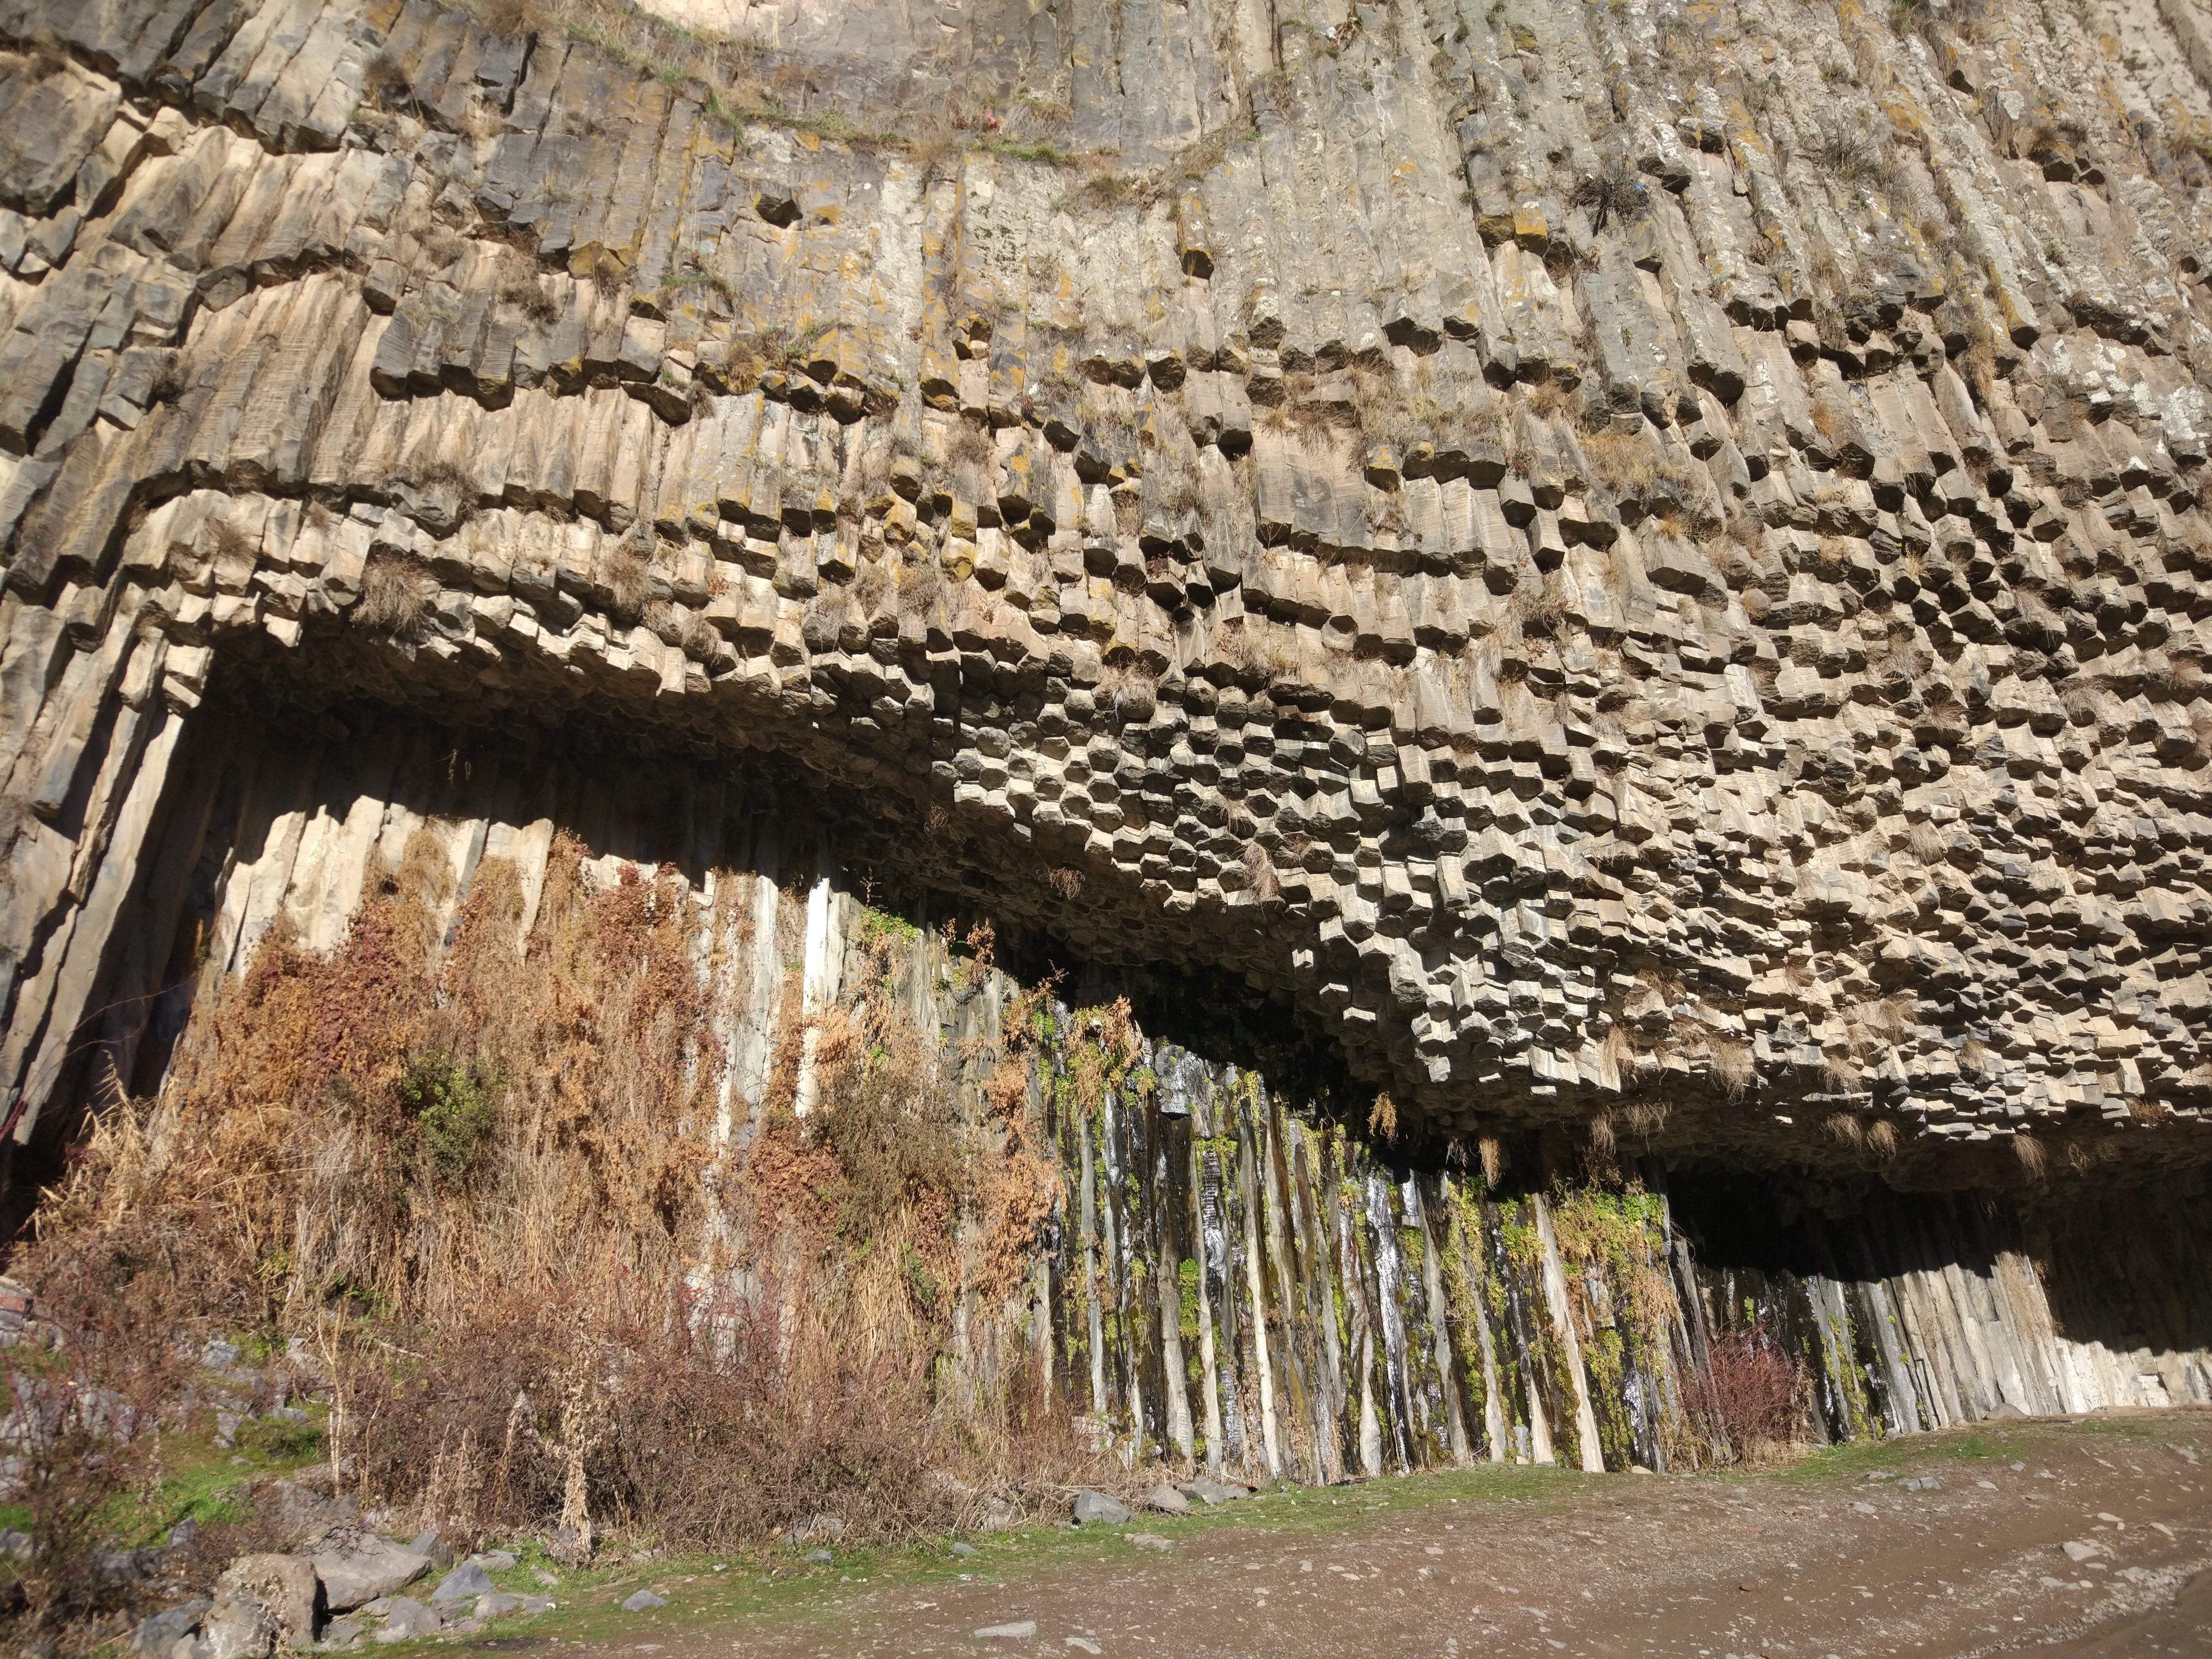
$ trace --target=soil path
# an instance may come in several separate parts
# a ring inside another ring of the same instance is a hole
[[[816,1572],[814,1592],[773,1610],[715,1612],[709,1579],[669,1585],[669,1608],[562,1645],[669,1659],[1041,1652],[1191,1656],[1647,1655],[1720,1659],[1734,1656],[2212,1655],[2212,1414],[2176,1413],[2014,1425],[1830,1452],[1795,1468],[1744,1477],[1573,1476],[1538,1471],[1474,1471],[1262,1498],[1198,1522],[1138,1522],[1119,1533],[1047,1534],[1048,1554],[1021,1547],[903,1570],[888,1559]],[[979,1638],[978,1630],[1029,1621],[1035,1635]]]

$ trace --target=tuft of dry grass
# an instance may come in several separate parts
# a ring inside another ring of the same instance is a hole
[[[360,598],[353,610],[356,624],[397,640],[408,641],[419,637],[436,584],[429,573],[414,562],[386,553],[370,558],[362,575]]]
[[[561,307],[546,287],[534,260],[519,250],[511,250],[501,260],[495,293],[500,301],[514,306],[525,318],[542,325],[557,320],[562,313]]]
[[[1756,1069],[1751,1046],[1740,1041],[1714,1037],[1709,1043],[1710,1067],[1714,1079],[1731,1102],[1743,1098],[1756,1082]]]

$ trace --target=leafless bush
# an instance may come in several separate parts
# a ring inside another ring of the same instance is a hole
[[[1801,1437],[1809,1399],[1809,1378],[1802,1363],[1785,1355],[1771,1335],[1762,1328],[1726,1331],[1715,1335],[1708,1348],[1708,1365],[1703,1385],[1706,1407],[1737,1461],[1747,1463],[1766,1461],[1784,1452]]]
[[[1048,871],[1045,878],[1048,885],[1063,899],[1072,901],[1079,896],[1084,886],[1084,878],[1080,872],[1070,866],[1056,866]]]
[[[1838,180],[1881,183],[1887,179],[1890,170],[1881,143],[1866,118],[1856,111],[1834,106],[1816,114],[1805,155],[1824,173]]]

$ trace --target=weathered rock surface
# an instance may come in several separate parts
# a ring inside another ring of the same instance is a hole
[[[516,40],[419,4],[105,6],[14,0],[0,39],[51,33],[64,52],[9,59],[23,90],[0,239],[0,534],[6,535],[9,851],[0,1087],[20,1091],[19,1137],[77,1076],[86,1016],[126,992],[105,951],[178,740],[218,660],[296,657],[297,672],[450,707],[597,709],[726,746],[777,749],[878,792],[888,820],[941,814],[1003,872],[994,901],[1095,952],[1224,966],[1320,1022],[1408,1123],[1448,1137],[1503,1122],[1579,1124],[1664,1096],[1662,1145],[1959,1181],[2025,1134],[2108,1157],[2195,1158],[2207,1092],[2206,532],[2195,124],[2212,117],[2188,44],[2153,20],[2126,64],[1998,9],[1957,35],[1733,14],[1661,33],[1644,15],[1442,7],[1176,26],[1212,43],[1164,79],[1099,78],[1089,6],[973,69],[1067,111],[1065,143],[1171,161],[1112,186],[985,149],[945,164],[720,120],[699,99],[561,38]],[[866,20],[834,51],[808,27],[775,44],[861,110],[904,31]]]
[[[1078,1524],[1093,1524],[1115,1526],[1125,1524],[1132,1519],[1132,1512],[1126,1505],[1111,1496],[1085,1488],[1076,1493],[1073,1506],[1073,1518]]]
[[[845,865],[962,896],[1085,962],[1159,963],[1249,988],[1344,1058],[1386,1136],[1438,1162],[1519,1135],[1823,1184],[2026,1191],[2047,1164],[2100,1181],[2180,1177],[2212,1153],[2208,768],[2204,198],[2212,59],[2181,9],[2129,14],[2121,46],[2068,17],[1991,4],[1967,20],[1719,9],[1694,17],[1459,0],[1255,13],[1205,0],[1136,29],[1106,0],[1045,11],[1018,32],[803,8],[742,21],[850,119],[732,120],[730,101],[550,31],[519,39],[419,0],[0,0],[0,1092],[15,1144],[63,1133],[103,1058],[133,1079],[151,1004],[173,1010],[179,907],[225,817],[262,824],[268,877],[211,899],[215,971],[240,970],[294,888],[304,939],[328,945],[359,893],[333,852],[383,832],[237,790],[210,714],[366,698],[481,731],[602,721],[709,768],[772,763],[819,799]],[[1794,1196],[1777,1206],[1823,1331],[1858,1322],[1822,1374],[1886,1376],[1883,1411],[1906,1423],[2207,1391],[2185,1291],[2123,1344],[2066,1335],[2009,1221],[1877,1201],[1856,1261]],[[1280,1112],[1160,1053],[1147,1113],[1238,1144],[1194,1154],[1249,1261],[1319,1232],[1312,1193],[1358,1193],[1347,1285],[1409,1236],[1433,1267],[1435,1189],[1293,1148]],[[1285,1316],[1354,1461],[1378,1468],[1417,1412],[1347,1393],[1330,1316]],[[1438,1444],[1597,1443],[1604,1401],[1577,1384],[1545,1423],[1423,1419]],[[1212,1402],[1224,1431],[1280,1464],[1273,1356],[1245,1322],[1255,1382]],[[1555,1242],[1528,1249],[1523,1325],[1585,1326]],[[1548,1224],[1535,1198],[1468,1236],[1524,1243]],[[2055,1257],[2094,1257],[2087,1223],[2059,1216]],[[1095,1360],[1097,1414],[1142,1391]],[[1445,1284],[1397,1279],[1387,1296],[1442,1304]],[[1160,1435],[1194,1443],[1190,1400]]]
[[[313,1568],[322,1582],[331,1613],[348,1613],[380,1597],[390,1595],[422,1577],[431,1567],[428,1555],[388,1540],[372,1533],[349,1528],[333,1532],[319,1540],[312,1556]]]
[[[266,1553],[245,1555],[232,1561],[218,1577],[215,1588],[219,1604],[225,1597],[258,1601],[270,1617],[278,1640],[302,1649],[311,1644],[326,1616],[327,1607],[315,1565],[303,1556]]]

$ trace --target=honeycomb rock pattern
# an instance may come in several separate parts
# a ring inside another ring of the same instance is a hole
[[[186,726],[226,669],[514,723],[588,712],[714,753],[769,749],[873,804],[853,858],[927,869],[1095,957],[1224,968],[1325,1031],[1409,1128],[1443,1140],[1505,1125],[1628,1133],[1662,1152],[1881,1171],[1897,1182],[2013,1180],[2045,1159],[2195,1161],[2211,1089],[2206,618],[2212,611],[2202,263],[2212,48],[2189,0],[2123,8],[2094,35],[2071,13],[1578,8],[1427,0],[1387,8],[1079,0],[1023,22],[963,8],[924,63],[993,104],[948,147],[898,136],[920,106],[883,68],[917,46],[864,7],[845,34],[802,9],[776,60],[883,121],[747,118],[714,90],[548,24],[514,33],[418,0],[4,0],[0,152],[0,768],[6,770],[0,1082],[27,1138],[117,970],[111,946]],[[1046,110],[1053,146],[1003,141]]]

